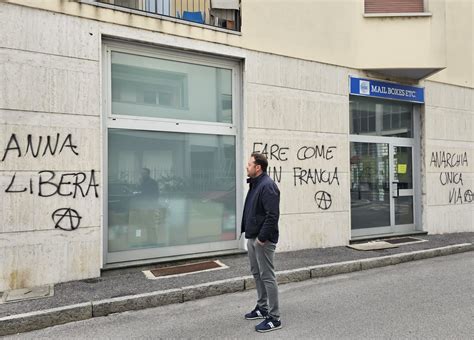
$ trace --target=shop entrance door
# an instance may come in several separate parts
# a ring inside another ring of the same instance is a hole
[[[413,166],[414,144],[412,140],[401,141],[400,138],[353,136],[351,144],[351,156],[350,160],[351,172],[351,217],[352,237],[389,234],[396,234],[410,232],[415,230],[415,185]]]

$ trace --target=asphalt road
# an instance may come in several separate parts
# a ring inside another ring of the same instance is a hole
[[[280,300],[283,328],[266,334],[256,333],[253,328],[257,321],[245,321],[242,315],[253,307],[255,302],[255,291],[225,295],[179,304],[139,311],[122,313],[54,327],[38,331],[12,336],[5,339],[33,339],[44,338],[65,339],[70,338],[95,339],[166,338],[247,339],[252,338],[297,339],[473,339],[474,331],[474,252],[430,259],[322,279],[312,280],[280,286]]]

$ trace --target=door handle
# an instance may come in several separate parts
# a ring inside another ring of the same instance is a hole
[[[392,197],[394,198],[398,198],[399,196],[399,191],[400,189],[398,185],[400,183],[397,181],[392,182],[393,185],[392,190]]]

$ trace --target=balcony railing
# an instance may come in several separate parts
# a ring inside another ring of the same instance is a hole
[[[181,20],[225,29],[235,31],[240,31],[241,16],[240,15],[240,0],[96,0],[96,2],[111,5],[118,8],[126,8],[173,18]]]

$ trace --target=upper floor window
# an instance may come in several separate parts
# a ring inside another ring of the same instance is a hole
[[[365,0],[365,14],[390,13],[420,13],[424,12],[424,0]]]

